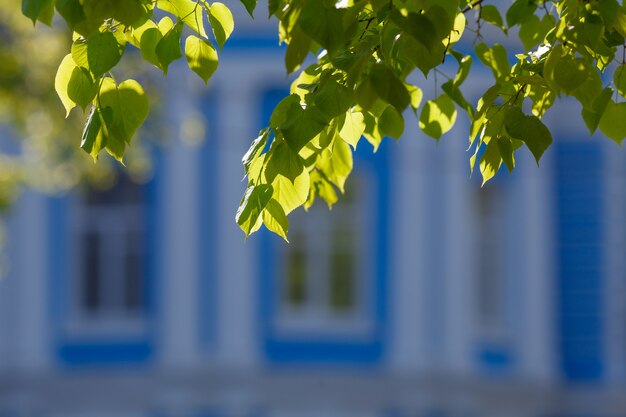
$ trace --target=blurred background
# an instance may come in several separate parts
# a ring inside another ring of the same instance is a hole
[[[105,157],[96,165],[78,148],[83,117],[77,110],[67,120],[53,89],[54,70],[67,50],[68,33],[32,26],[12,0],[0,0],[0,199],[4,208],[0,280],[0,417],[597,417],[626,415],[626,153],[606,138],[589,138],[576,104],[564,100],[546,116],[556,140],[537,167],[529,152],[521,153],[515,173],[502,172],[482,189],[479,174],[469,175],[466,120],[438,143],[422,134],[411,114],[403,137],[397,144],[387,138],[376,154],[364,140],[359,144],[345,197],[330,211],[319,202],[307,213],[299,211],[290,216],[290,245],[264,230],[246,240],[233,219],[245,186],[240,158],[289,88],[274,22],[265,20],[263,3],[254,21],[233,1],[237,29],[220,57],[220,68],[207,87],[181,64],[171,69],[165,84],[158,70],[139,65],[133,53],[124,58],[123,69],[146,85],[152,101],[152,114],[122,169]],[[490,75],[477,65],[464,94],[475,101],[488,86]],[[415,78],[429,97],[436,92],[436,81]]]

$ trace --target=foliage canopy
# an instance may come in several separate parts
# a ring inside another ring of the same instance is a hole
[[[363,138],[377,148],[385,136],[398,139],[404,131],[405,117],[414,113],[423,132],[437,140],[454,126],[460,110],[469,120],[470,169],[478,167],[485,183],[503,166],[514,170],[516,152],[526,146],[538,162],[552,142],[552,134],[540,119],[560,95],[574,96],[582,106],[581,116],[591,134],[598,129],[619,144],[626,136],[626,46],[626,8],[616,0],[515,0],[503,6],[480,0],[268,0],[268,13],[279,20],[279,41],[286,43],[285,64],[287,73],[299,71],[288,96],[275,107],[268,126],[259,133],[242,160],[249,181],[235,219],[247,236],[263,225],[286,239],[289,213],[300,206],[310,207],[319,196],[330,206],[336,202],[353,167],[352,151]],[[51,25],[55,9],[74,33],[71,49],[58,68],[54,86],[68,114],[75,107],[90,108],[80,146],[96,160],[103,149],[121,162],[132,137],[148,115],[149,104],[142,87],[134,79],[117,82],[111,73],[129,47],[140,49],[142,59],[167,74],[169,64],[184,57],[192,70],[207,83],[219,64],[219,52],[234,30],[233,16],[226,4],[201,0],[22,0],[22,13],[33,21]],[[408,81],[414,72],[445,75],[440,68],[448,60],[456,61],[455,72],[441,85],[438,96],[422,103],[422,89]],[[470,103],[461,91],[475,59],[491,70],[494,81],[475,104]],[[483,37],[488,25],[518,40],[519,49],[512,51]],[[252,16],[257,0],[240,0]]]

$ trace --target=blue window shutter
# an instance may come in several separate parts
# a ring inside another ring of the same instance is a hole
[[[601,379],[604,371],[603,366],[603,317],[604,288],[603,275],[603,225],[604,165],[602,149],[598,143],[571,141],[556,145],[556,169],[555,184],[557,241],[558,287],[556,304],[559,336],[558,347],[561,369],[564,378],[571,381],[592,381]]]

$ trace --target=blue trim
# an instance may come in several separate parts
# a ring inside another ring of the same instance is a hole
[[[283,244],[281,239],[265,230],[261,231],[259,236],[260,270],[260,299],[259,330],[262,349],[269,362],[275,364],[297,363],[304,364],[378,364],[384,353],[388,336],[388,308],[387,304],[388,292],[388,257],[391,250],[390,243],[389,218],[390,186],[391,180],[389,140],[383,141],[377,153],[373,156],[371,146],[362,139],[355,153],[355,171],[367,169],[373,174],[369,186],[376,191],[377,198],[370,203],[374,206],[373,212],[378,216],[367,239],[372,246],[372,253],[376,254],[375,259],[369,260],[375,266],[371,284],[372,300],[370,310],[366,312],[367,318],[372,323],[372,332],[370,336],[354,340],[344,337],[331,336],[323,334],[291,335],[279,334],[274,327],[275,307],[279,304],[277,287],[278,283],[276,267],[280,261],[277,257],[278,245]],[[285,89],[268,89],[261,100],[263,106],[261,125],[265,124],[277,102],[288,93]]]
[[[558,275],[557,305],[558,351],[560,355],[560,365],[564,378],[571,381],[596,381],[602,379],[604,374],[604,287],[603,230],[605,163],[603,152],[598,142],[562,141],[556,144],[556,172],[555,191],[557,219],[556,223]]]
[[[204,348],[215,348],[217,333],[217,284],[216,251],[217,209],[219,189],[217,166],[217,156],[221,149],[217,127],[220,120],[218,98],[215,91],[205,94],[200,103],[201,110],[207,122],[208,128],[204,144],[199,153],[200,187],[198,195],[200,200],[199,220],[199,242],[197,246],[197,258],[199,262],[198,290],[198,331],[199,345]]]
[[[513,359],[507,347],[499,347],[488,345],[490,346],[484,346],[479,353],[479,359],[484,368],[494,372],[508,371],[513,363]]]
[[[70,266],[73,258],[69,247],[71,224],[71,196],[56,197],[49,200],[48,221],[49,273],[48,286],[51,327],[53,344],[59,364],[74,367],[108,364],[138,364],[146,362],[153,357],[156,326],[154,322],[157,314],[156,295],[160,268],[156,263],[161,259],[160,236],[161,218],[160,188],[162,171],[160,167],[161,160],[158,155],[154,158],[155,172],[154,177],[146,186],[147,207],[145,219],[147,232],[145,241],[148,246],[144,267],[145,272],[144,287],[144,311],[147,323],[146,336],[137,338],[119,338],[114,335],[105,341],[80,336],[73,336],[66,333],[65,326],[69,317],[71,275]]]
[[[267,52],[266,50],[274,50],[278,51],[285,50],[286,48],[285,44],[279,45],[279,41],[277,32],[269,32],[267,33],[262,33],[261,36],[239,34],[228,39],[224,46],[223,51],[228,52],[234,51],[239,52],[239,50],[264,50],[263,52]]]

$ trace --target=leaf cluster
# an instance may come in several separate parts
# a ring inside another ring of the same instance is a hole
[[[160,69],[166,75],[171,63],[185,56],[189,68],[201,77],[206,83],[218,67],[218,53],[214,41],[220,50],[232,33],[234,26],[233,17],[228,7],[219,2],[178,0],[22,0],[22,13],[33,21],[51,25],[55,9],[74,33],[71,49],[59,66],[55,79],[55,89],[65,108],[67,116],[74,107],[91,108],[82,137],[81,148],[96,160],[103,149],[122,163],[126,149],[138,128],[142,125],[149,113],[149,101],[141,85],[135,80],[129,79],[118,83],[112,72],[129,48],[139,49],[142,59]],[[214,38],[210,40],[205,27],[209,22]],[[154,14],[157,9],[166,16],[157,21]],[[186,35],[185,27],[190,34]]]
[[[353,151],[362,139],[377,149],[384,137],[399,138],[404,133],[405,117],[415,117],[423,133],[437,140],[452,129],[460,115],[469,121],[470,170],[478,166],[485,183],[504,166],[513,170],[519,149],[527,148],[538,162],[552,142],[552,135],[541,119],[560,96],[572,96],[581,104],[581,116],[591,134],[597,129],[620,144],[626,135],[626,46],[626,8],[617,0],[514,0],[506,7],[483,0],[268,0],[268,13],[279,21],[279,41],[286,43],[285,66],[287,73],[298,72],[289,95],[274,108],[268,127],[260,132],[243,159],[248,184],[235,219],[247,236],[264,226],[286,239],[289,213],[299,207],[309,208],[319,196],[331,207],[338,199],[353,168]],[[68,113],[74,106],[92,107],[83,136],[82,148],[96,158],[103,148],[121,161],[128,143],[147,115],[149,103],[140,85],[131,79],[117,84],[111,73],[130,45],[140,50],[143,59],[166,73],[171,63],[185,56],[190,69],[207,82],[218,66],[218,53],[235,28],[231,13],[223,3],[196,0],[22,0],[22,12],[33,20],[50,24],[55,8],[74,32],[74,44],[58,70],[55,87]],[[490,69],[494,83],[472,104],[462,91],[474,63]],[[417,72],[428,81],[438,74],[447,78],[431,99],[423,100],[422,87],[411,82]],[[515,40],[505,45],[491,42],[483,36],[488,25]],[[252,16],[257,0],[240,0]],[[156,8],[167,15],[158,21],[153,17]],[[211,28],[213,39],[208,39],[207,22]]]

